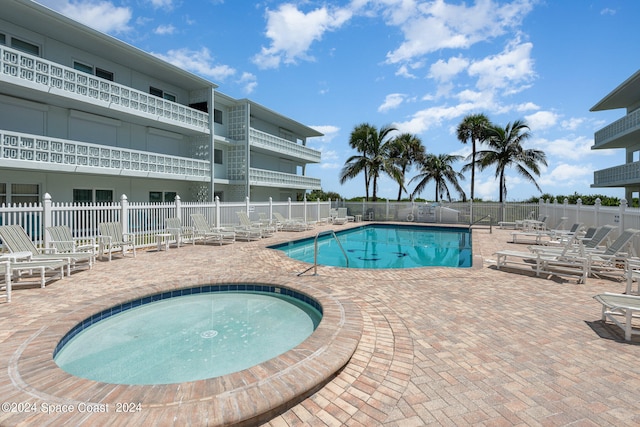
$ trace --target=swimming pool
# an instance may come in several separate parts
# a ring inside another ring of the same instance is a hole
[[[429,266],[467,268],[472,266],[471,230],[464,228],[385,224],[371,224],[336,232],[336,236],[347,255],[349,268],[383,269],[425,267]],[[347,262],[339,245],[329,232],[318,236],[318,265],[347,267]],[[312,237],[270,246],[269,248],[284,251],[290,258],[314,264],[314,237]]]
[[[169,384],[211,378],[236,372],[254,366],[292,349],[311,335],[318,325],[322,316],[320,306],[307,296],[297,292],[273,287],[251,285],[252,290],[223,291],[224,286],[191,289],[152,296],[106,310],[81,323],[62,339],[54,355],[55,362],[65,371],[75,376],[113,384]]]

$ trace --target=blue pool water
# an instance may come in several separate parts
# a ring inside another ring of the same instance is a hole
[[[335,233],[345,251],[349,261],[349,268],[385,269],[394,268],[407,268],[433,266],[448,267],[472,267],[471,235],[469,229],[379,224],[358,227]],[[335,239],[329,234],[323,234],[318,237],[318,265],[346,267],[346,260]],[[314,263],[314,237],[271,246],[270,248],[284,251],[291,258],[310,263]]]
[[[111,315],[88,326],[68,340],[55,354],[54,361],[66,372],[84,378],[115,384],[170,384],[209,378],[240,371],[282,354],[304,341],[316,329],[322,315],[316,308],[294,297],[268,292],[207,292],[154,301]]]

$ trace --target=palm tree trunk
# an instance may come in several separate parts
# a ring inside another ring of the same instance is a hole
[[[474,191],[475,175],[475,171],[476,149],[476,142],[472,135],[471,141],[472,139],[472,154],[471,175],[471,182],[470,193],[471,199],[473,202],[474,196]]]

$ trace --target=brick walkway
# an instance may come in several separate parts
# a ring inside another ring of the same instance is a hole
[[[28,402],[38,413],[0,412],[0,425],[217,425],[223,408],[217,408],[210,400],[212,383],[176,385],[170,397],[164,386],[131,386],[126,390],[101,388],[91,381],[74,379],[51,367],[49,343],[64,331],[70,318],[80,317],[127,295],[142,295],[160,290],[213,282],[258,282],[279,283],[318,294],[327,301],[334,301],[348,312],[344,322],[348,335],[359,334],[351,360],[318,391],[265,423],[272,426],[315,425],[319,426],[526,425],[636,426],[640,424],[640,339],[625,344],[620,330],[600,322],[600,306],[591,297],[602,291],[623,292],[624,282],[592,279],[583,285],[571,279],[537,278],[525,272],[495,271],[492,254],[499,248],[513,247],[524,251],[524,245],[511,245],[509,231],[478,229],[473,232],[474,269],[346,270],[320,266],[318,276],[295,274],[307,267],[263,246],[299,237],[302,233],[280,233],[263,241],[222,246],[187,246],[166,252],[140,251],[137,258],[117,258],[110,262],[98,262],[93,270],[78,273],[41,289],[15,289],[11,304],[0,304],[0,400],[15,403]],[[61,413],[65,398],[73,394],[73,401],[114,402],[130,399],[141,399],[142,409],[134,414],[118,414],[111,405],[107,414]],[[43,404],[53,406],[54,414],[42,414]],[[254,403],[270,397],[262,388]],[[283,375],[280,386],[296,388],[297,384],[287,384]],[[223,391],[238,384],[217,384]]]

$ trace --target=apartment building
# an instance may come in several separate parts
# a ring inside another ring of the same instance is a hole
[[[591,187],[598,188],[616,187],[625,189],[625,198],[629,201],[640,196],[640,71],[639,70],[602,99],[589,110],[593,112],[617,109],[626,109],[626,115],[620,119],[595,132],[593,149],[625,149],[625,163],[612,167],[600,170],[594,172],[594,181]]]
[[[49,193],[56,202],[111,202],[125,194],[131,202],[148,202],[172,201],[178,194],[183,201],[211,201],[217,196],[224,201],[257,200],[292,200],[309,190],[320,189],[320,179],[306,176],[306,164],[321,162],[320,152],[306,146],[309,139],[323,134],[248,99],[235,99],[217,91],[217,85],[108,35],[101,33],[30,0],[13,0],[3,5],[0,17],[0,203],[29,203],[41,201],[44,194]]]

